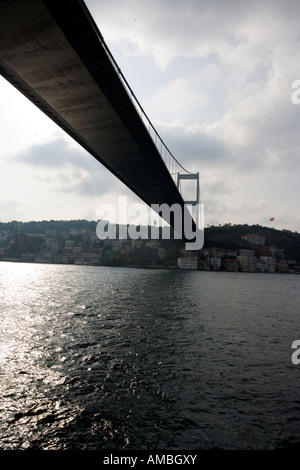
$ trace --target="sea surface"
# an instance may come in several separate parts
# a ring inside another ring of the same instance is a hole
[[[0,267],[0,450],[91,450],[114,449],[142,450],[267,449],[289,448],[300,442],[300,365],[292,363],[292,343],[300,338],[300,275],[205,272],[9,263],[1,262]]]

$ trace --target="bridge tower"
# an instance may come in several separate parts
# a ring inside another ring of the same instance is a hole
[[[203,223],[201,210],[202,208],[200,202],[200,189],[199,172],[195,173],[188,173],[184,174],[177,172],[177,188],[179,192],[181,192],[184,202],[185,206],[189,209],[189,205],[191,208],[191,214],[194,219],[196,223],[196,228],[202,227],[202,223]],[[192,181],[192,180],[196,181],[196,193],[194,199],[189,199],[185,200],[183,193],[180,191],[180,187],[181,181],[185,180]]]

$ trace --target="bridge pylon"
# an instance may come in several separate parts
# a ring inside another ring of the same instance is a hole
[[[199,210],[197,210],[200,203],[200,187],[199,172],[195,173],[187,173],[183,174],[178,172],[177,175],[177,188],[178,190],[181,194],[185,205],[188,206],[196,207],[196,224],[198,228],[199,226]],[[180,184],[182,180],[187,180],[191,181],[192,180],[196,181],[196,191],[195,198],[186,200],[180,190]]]

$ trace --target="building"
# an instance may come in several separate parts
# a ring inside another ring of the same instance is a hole
[[[120,247],[121,248],[123,244],[123,240],[112,240],[111,247],[112,247],[112,251],[120,251]]]
[[[285,256],[284,251],[283,249],[280,249],[275,246],[268,247],[272,257],[278,259],[284,259]]]
[[[256,257],[252,254],[242,254],[237,257],[240,269],[243,272],[256,272]]]
[[[39,252],[38,252],[36,257],[35,260],[36,263],[52,263],[53,261],[53,254],[49,251],[41,251]]]
[[[205,271],[209,271],[210,269],[210,267],[206,258],[205,259],[201,258],[199,258],[198,267],[199,270]]]
[[[178,265],[180,269],[195,270],[199,269],[198,268],[198,257],[180,257],[182,258],[178,258]]]
[[[272,256],[272,255],[268,247],[261,245],[256,245],[255,247],[255,251],[257,255],[257,256],[261,257],[262,256]]]
[[[249,234],[247,235],[242,237],[242,240],[244,240],[249,243],[253,245],[265,245],[265,237],[261,235],[253,234]]]
[[[264,271],[260,271],[263,272],[275,272],[275,259],[271,256],[262,256],[261,258],[260,256],[260,261],[264,267]]]
[[[227,256],[229,258],[236,258],[237,254],[237,250],[226,250],[225,252],[225,256]]]
[[[47,238],[46,240],[46,244],[47,250],[51,252],[52,253],[59,253],[62,249],[62,244],[55,238]]]
[[[163,260],[165,260],[167,257],[167,250],[164,248],[158,247],[157,251],[158,255],[158,259]]]
[[[249,256],[253,255],[254,257],[255,253],[255,250],[241,249],[239,251],[239,255]]]
[[[212,256],[208,258],[209,264],[211,268],[211,269],[215,271],[220,270],[221,266],[221,257],[216,256]]]
[[[275,263],[276,270],[280,273],[288,273],[289,271],[289,265],[287,261],[285,260],[281,260]]]
[[[222,260],[222,266],[226,271],[233,272],[238,272],[239,270],[239,264],[237,259],[235,258],[226,258]]]
[[[217,257],[221,258],[225,256],[225,253],[223,249],[219,248],[212,247],[207,249],[208,253],[208,257]]]

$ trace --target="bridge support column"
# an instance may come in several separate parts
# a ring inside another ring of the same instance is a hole
[[[195,234],[195,238],[191,240],[190,238],[185,237],[186,242],[193,242],[186,244],[191,247],[201,232],[203,233],[203,228],[201,223],[203,214],[202,213],[202,207],[200,203],[200,191],[199,172],[194,174],[190,173],[186,174],[177,173],[177,188],[180,193],[180,184],[182,180],[192,180],[196,181],[196,194],[194,199],[185,200],[183,194],[182,195],[184,202],[183,232],[184,234],[188,234],[187,233],[185,225],[189,218],[188,212],[190,214],[192,222],[191,224],[193,228],[192,230]]]

